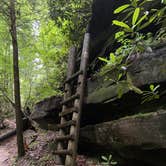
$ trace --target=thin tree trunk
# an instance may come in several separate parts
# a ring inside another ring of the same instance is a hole
[[[18,57],[18,47],[17,36],[16,21],[15,4],[15,0],[10,0],[10,10],[11,28],[11,33],[13,49],[13,62],[14,80],[14,87],[15,105],[16,119],[17,137],[18,155],[18,157],[20,157],[24,155],[25,153],[23,139],[23,125],[22,116],[21,107],[20,90],[19,72]]]

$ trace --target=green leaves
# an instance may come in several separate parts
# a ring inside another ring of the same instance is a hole
[[[73,42],[79,44],[79,41],[82,40],[82,36],[87,25],[91,16],[91,10],[92,0],[72,0],[67,2],[66,0],[49,0],[48,2],[49,8],[49,12],[52,18],[62,30],[65,35],[67,34],[69,39]],[[62,23],[67,20],[67,24],[66,28],[64,28],[64,24]],[[61,20],[57,18],[61,18],[62,21],[58,21]]]
[[[157,16],[156,15],[152,15],[147,22],[146,22],[140,26],[140,30],[141,30],[147,27],[148,26],[157,19]],[[144,20],[146,17],[145,15],[145,17]]]
[[[150,90],[153,91],[154,89],[154,85],[152,83],[150,86]]]
[[[147,14],[144,14],[138,21],[135,26],[136,26],[142,23],[142,21],[146,19],[147,18]]]
[[[159,85],[154,86],[152,83],[149,87],[150,89],[150,91],[143,91],[142,101],[141,104],[146,103],[144,102],[149,102],[156,99],[159,99],[160,97],[158,90],[158,88],[161,86]]]
[[[104,161],[100,164],[104,165],[108,166],[108,165],[112,166],[117,165],[117,162],[113,160],[112,161],[112,157],[111,153],[108,157],[104,156],[101,156],[101,159]]]
[[[160,85],[155,86],[152,84],[150,85],[150,89],[152,92],[156,92],[157,90],[160,86]]]
[[[107,161],[108,160],[106,156],[101,156],[101,158],[105,161]]]
[[[138,19],[140,12],[140,8],[136,8],[133,15],[132,20],[132,25],[134,26],[136,23]]]
[[[110,53],[110,60],[112,64],[116,63],[116,55],[115,57],[114,53]]]
[[[116,62],[116,56],[112,53],[110,53],[110,59],[108,60],[105,58],[99,57],[99,61],[100,60],[107,63],[108,65],[112,64],[113,66]]]
[[[29,103],[33,100],[35,102],[42,99],[52,95],[60,94],[62,93],[59,88],[64,79],[66,70],[67,54],[69,48],[71,44],[67,35],[62,33],[62,30],[69,31],[69,20],[65,21],[62,19],[63,26],[60,29],[56,23],[49,18],[49,9],[47,5],[47,1],[37,0],[36,1],[18,0],[17,6],[18,12],[18,17],[17,21],[18,25],[19,64],[20,70],[20,86],[22,102],[23,107],[25,103]],[[0,87],[3,82],[5,87],[9,92],[8,95],[11,96],[13,95],[12,63],[11,54],[11,41],[10,36],[8,30],[8,22],[6,23],[0,16],[0,71],[3,74],[0,80]]]
[[[161,0],[161,3],[166,4],[166,0]]]
[[[122,57],[121,56],[117,56],[113,53],[110,53],[110,55],[109,59],[104,58],[100,57],[99,56],[99,60],[100,60],[107,63],[107,66],[108,64],[111,68],[111,66],[115,66],[121,63],[122,61]]]
[[[98,59],[104,62],[108,63],[110,61],[105,58],[99,57]]]
[[[113,24],[123,28],[125,28],[125,30],[129,31],[127,32],[132,32],[132,29],[125,23],[121,21],[115,20],[113,20]]]
[[[127,32],[134,32],[134,29],[141,24],[143,20],[145,20],[148,14],[147,15],[147,11],[139,20],[140,11],[141,11],[140,7],[136,7],[138,8],[135,8],[132,18],[132,22],[131,25],[132,23],[131,27],[127,24],[124,22],[116,20],[113,20],[113,24],[120,27],[125,28],[123,29]],[[116,11],[116,10],[114,11],[119,12],[123,9],[124,10],[128,7],[124,8],[126,7],[124,5],[123,8],[117,8],[120,9]],[[153,21],[152,19],[151,21]]]
[[[126,4],[119,7],[114,11],[114,14],[117,14],[121,12],[125,12],[127,13],[125,17],[124,16],[123,21],[115,20],[113,20],[113,24],[118,26],[124,29],[125,32],[130,32],[133,37],[133,34],[145,28],[155,21],[161,22],[165,16],[166,7],[164,7],[160,9],[152,9],[148,11],[145,11],[145,7],[144,7],[146,3],[151,3],[154,1],[152,0],[142,0],[144,1],[136,0],[131,0],[131,2],[130,4]],[[161,0],[161,3],[166,4],[166,0]],[[129,19],[131,15],[131,22]],[[147,16],[150,15],[150,17]]]
[[[123,11],[129,7],[131,5],[129,4],[125,4],[125,5],[118,7],[115,11],[114,9],[114,14],[117,14]]]

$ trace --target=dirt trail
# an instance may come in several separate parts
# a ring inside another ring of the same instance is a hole
[[[56,138],[57,134],[57,132],[40,130],[38,128],[38,131],[36,132],[32,130],[28,130],[24,132],[24,138],[26,150],[26,155],[18,160],[16,163],[17,151],[16,140],[16,136],[14,136],[2,142],[0,142],[0,166],[14,166],[12,165],[19,166],[34,166],[32,165],[39,166],[53,166],[57,165],[56,162],[57,164],[55,157],[52,153],[52,150],[54,150],[56,145],[54,139]],[[84,156],[78,156],[77,159],[77,165],[80,166],[84,165],[91,166],[101,166],[97,164],[92,164],[97,162],[92,160],[88,161]]]
[[[14,136],[2,142],[0,142],[0,166],[12,166],[13,161],[15,156],[16,156],[17,152],[16,141],[16,136]],[[0,131],[0,135],[2,135],[9,132],[10,131],[11,131],[16,128],[15,121],[12,119],[5,119],[4,121],[4,125],[7,127],[1,130]]]
[[[49,145],[50,147],[49,143],[52,142],[52,139],[55,138],[55,132],[44,132],[36,133],[36,132],[32,130],[28,130],[24,132],[24,140],[26,143],[26,155],[22,158],[21,158],[16,162],[17,153],[16,136],[14,136],[0,143],[0,166],[11,166],[15,165],[20,166],[29,166],[33,165],[38,166],[42,165],[42,164],[46,166],[53,166],[55,165],[55,161],[54,156],[51,155]]]
[[[4,147],[0,147],[0,165],[2,166],[6,166],[6,163],[5,163],[8,159],[9,158],[9,154]]]
[[[0,166],[12,166],[11,162],[12,163],[14,159],[14,158],[17,153],[16,142],[16,137],[15,136],[8,139],[1,143],[0,144]]]

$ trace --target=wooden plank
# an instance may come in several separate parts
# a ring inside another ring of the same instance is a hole
[[[80,126],[80,122],[82,107],[82,105],[84,101],[85,90],[86,80],[86,76],[87,72],[86,71],[89,58],[89,54],[90,38],[90,34],[88,33],[86,33],[84,37],[83,49],[82,53],[81,60],[80,70],[83,70],[84,71],[82,75],[80,75],[78,79],[77,92],[78,93],[80,94],[80,98],[75,100],[74,106],[78,108],[79,108],[79,113],[73,113],[73,115],[72,120],[76,121],[76,126],[71,126],[70,130],[70,134],[72,135],[75,134],[75,140],[74,142],[69,140],[68,145],[68,149],[73,149],[73,156],[67,155],[66,158],[65,162],[65,166],[74,166],[76,165],[75,161],[76,161],[77,152],[78,144],[79,132]]]
[[[58,155],[70,155],[71,157],[72,153],[73,155],[72,150],[56,150],[58,151],[54,151],[53,154]]]
[[[74,136],[72,135],[67,135],[63,136],[59,136],[56,138],[54,139],[57,141],[63,141],[70,140],[74,140]]]
[[[60,128],[60,133],[59,131],[60,136],[56,139],[60,141],[68,140],[68,143],[67,150],[63,150],[63,144],[59,143],[58,145],[58,149],[55,153],[58,155],[65,155],[65,162],[61,162],[66,166],[75,166],[76,164],[77,147],[79,134],[80,124],[80,120],[81,116],[82,106],[84,99],[85,91],[84,93],[86,82],[86,73],[89,56],[90,35],[89,33],[86,33],[84,39],[82,54],[81,59],[80,69],[78,72],[74,73],[74,67],[76,66],[75,61],[76,58],[73,59],[73,54],[70,59],[69,57],[68,68],[67,79],[65,83],[65,90],[64,101],[61,103],[63,106],[62,112],[60,113],[61,119],[61,123],[56,127]],[[76,94],[72,95],[72,86],[71,81],[75,79],[77,77],[78,77],[77,84]],[[66,122],[65,115],[71,114],[69,113],[73,113],[72,118],[72,120]],[[70,132],[67,136],[63,131],[66,127],[70,127]],[[68,108],[67,104],[72,101],[74,101],[74,106],[75,107],[71,108]],[[70,150],[70,153],[72,149],[72,155],[68,153]],[[76,111],[73,108],[79,108]],[[71,73],[71,69],[72,67],[72,71]]]
[[[67,79],[70,78],[73,74],[75,70],[75,66],[76,54],[76,49],[77,48],[73,47],[70,49],[68,61],[67,74]],[[64,100],[66,100],[70,95],[71,97],[72,92],[72,88],[69,84],[65,84],[65,89],[66,93],[64,95]],[[64,159],[59,156],[56,156],[56,160],[61,164],[64,165]],[[58,142],[57,149],[58,150],[59,150],[63,149],[63,145],[62,142]],[[64,136],[65,134],[63,130],[63,129],[62,127],[59,131],[59,135]],[[60,124],[62,124],[66,122],[66,119],[63,117],[61,117]],[[62,111],[66,110],[66,106],[64,105],[63,104]]]
[[[60,103],[63,105],[65,105],[76,99],[80,97],[80,95],[78,94],[76,94],[72,96]]]
[[[59,114],[60,118],[62,116],[64,116],[68,115],[74,112],[78,112],[78,108],[72,107],[73,108],[69,108],[65,110],[60,113]]]
[[[70,82],[80,75],[81,74],[83,74],[83,71],[81,70],[75,73],[69,78],[65,81],[65,83],[69,83]]]
[[[74,127],[76,125],[76,121],[72,120],[68,121],[66,121],[63,123],[57,125],[57,128],[61,129],[67,127],[69,127],[73,125]]]

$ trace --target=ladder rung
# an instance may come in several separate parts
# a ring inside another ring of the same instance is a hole
[[[83,74],[83,71],[81,70],[75,73],[69,78],[64,82],[67,83],[71,81],[81,74]]]
[[[60,113],[59,114],[60,117],[65,116],[74,112],[77,112],[78,114],[78,108],[74,107],[70,108],[66,109],[68,110],[63,111]]]
[[[76,94],[72,96],[60,103],[63,105],[64,105],[80,97],[80,95],[78,94]]]
[[[54,151],[53,154],[58,155],[72,155],[72,150],[56,150],[58,151]]]
[[[74,140],[74,136],[72,135],[68,135],[64,136],[59,136],[54,140],[59,141],[72,140]]]
[[[57,128],[61,129],[62,128],[68,127],[74,125],[76,125],[76,121],[72,120],[71,120],[69,121],[68,121],[62,124],[59,124],[58,123]]]

